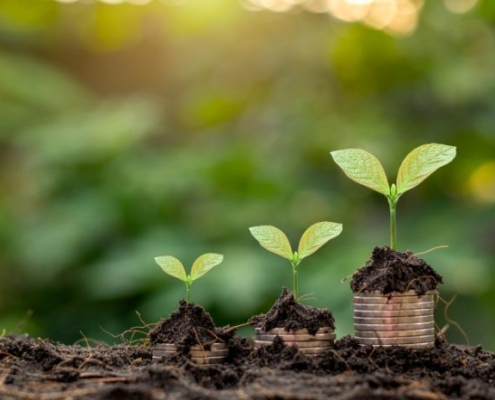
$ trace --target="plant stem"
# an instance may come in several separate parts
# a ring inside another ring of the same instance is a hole
[[[398,198],[391,200],[389,198],[390,216],[390,246],[392,250],[396,250],[397,245],[396,230],[396,210],[397,202]]]
[[[187,303],[190,303],[191,297],[190,293],[191,285],[186,282],[186,299]]]
[[[295,261],[292,261],[293,273],[293,295],[296,302],[298,302],[298,266],[299,262]]]

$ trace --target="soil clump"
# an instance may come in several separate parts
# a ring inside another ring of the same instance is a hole
[[[319,328],[328,327],[335,329],[335,321],[332,314],[328,309],[318,308],[303,305],[295,301],[293,294],[288,288],[283,287],[282,292],[269,311],[265,314],[261,314],[254,316],[249,319],[248,323],[257,328],[267,331],[277,327],[284,328],[288,331],[306,328],[310,334],[315,334]]]
[[[422,295],[431,290],[436,290],[438,286],[443,283],[442,277],[429,265],[423,259],[416,257],[411,251],[401,252],[395,251],[387,246],[383,247],[375,247],[370,261],[356,271],[352,277],[350,285],[351,289],[354,293],[366,293],[374,291],[378,291],[384,294],[395,292],[403,293],[410,290],[416,291],[418,295]]]
[[[152,345],[160,343],[171,343],[184,346],[186,353],[191,346],[201,344],[208,351],[212,343],[217,342],[227,342],[235,335],[235,329],[228,327],[215,327],[213,320],[203,307],[198,305],[181,300],[178,309],[173,312],[167,319],[160,321],[154,329],[149,334],[150,341]]]

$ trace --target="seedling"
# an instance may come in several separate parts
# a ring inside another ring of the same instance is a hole
[[[155,257],[155,260],[164,272],[184,282],[186,286],[186,299],[189,304],[190,300],[190,295],[192,283],[217,265],[223,261],[223,255],[211,253],[200,255],[193,263],[190,275],[187,274],[183,265],[177,258],[170,256],[165,256]]]
[[[269,251],[289,260],[291,262],[293,274],[293,291],[294,299],[298,302],[298,266],[302,260],[315,252],[327,242],[331,239],[339,235],[342,231],[342,224],[330,222],[318,222],[308,228],[303,234],[299,243],[298,250],[293,252],[289,241],[286,235],[279,229],[273,226],[266,225],[253,227],[249,228],[251,233],[261,246]]]
[[[411,151],[405,158],[399,168],[397,178],[397,183],[390,186],[383,168],[378,159],[371,154],[361,149],[349,149],[333,151],[330,153],[337,164],[349,178],[360,184],[385,195],[388,201],[390,212],[390,244],[392,249],[396,249],[396,209],[399,198],[407,191],[417,186],[436,170],[452,161],[456,155],[456,147],[447,145],[431,143],[420,146]]]

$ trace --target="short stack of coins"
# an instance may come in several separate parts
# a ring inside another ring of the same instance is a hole
[[[316,356],[325,353],[328,349],[332,348],[336,336],[334,330],[329,327],[324,327],[318,329],[314,335],[309,333],[307,329],[292,330],[288,331],[284,328],[276,328],[266,331],[259,328],[255,328],[255,347],[258,348],[265,345],[270,345],[277,336],[283,339],[284,343],[289,346],[297,346],[300,352],[312,356]]]
[[[409,291],[404,293],[391,293],[385,295],[379,292],[362,293],[354,297],[354,317],[355,337],[359,344],[363,345],[384,346],[398,346],[416,348],[433,347],[435,338],[434,321],[435,291],[429,291],[425,294],[420,296],[414,291]]]
[[[228,354],[228,347],[223,343],[214,343],[210,345],[210,349],[206,350],[204,346],[200,345],[191,346],[189,353],[191,357],[191,360],[198,364],[218,364],[223,362]],[[152,351],[152,358],[155,363],[163,357],[175,354],[182,350],[184,346],[172,344],[154,344]]]

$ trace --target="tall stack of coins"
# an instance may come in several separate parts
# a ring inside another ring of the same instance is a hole
[[[277,336],[283,339],[284,343],[289,346],[297,346],[301,352],[307,355],[316,356],[321,354],[332,348],[336,336],[334,330],[329,327],[319,328],[314,335],[310,334],[307,329],[301,329],[290,331],[285,330],[285,328],[276,328],[266,331],[259,328],[255,328],[255,347],[259,348],[264,345],[270,345]]]
[[[379,292],[362,293],[354,297],[354,317],[355,337],[360,345],[387,346],[395,345],[404,347],[421,348],[434,346],[434,319],[435,291],[430,291],[419,297],[415,291],[410,291],[403,293],[391,293],[385,295]]]
[[[205,350],[203,346],[199,345],[191,346],[190,351],[191,360],[198,364],[217,364],[223,362],[228,354],[228,347],[223,343],[215,343],[210,346],[210,350]],[[183,349],[183,346],[172,344],[155,344],[152,349],[152,358],[155,363],[163,357],[175,354]]]

